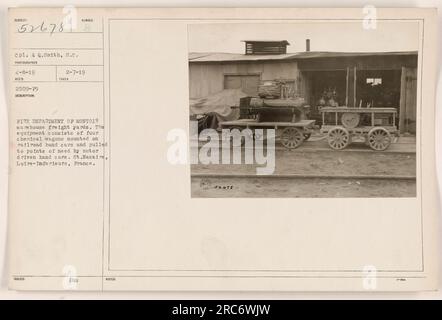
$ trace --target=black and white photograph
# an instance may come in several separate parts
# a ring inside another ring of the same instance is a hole
[[[355,21],[298,21],[275,23],[229,23],[193,24],[188,26],[189,102],[191,169],[191,192],[193,198],[361,198],[416,197],[416,151],[420,128],[418,104],[419,24],[415,21],[399,20]]]
[[[138,5],[84,7],[77,4],[22,7],[11,0],[3,6],[3,75],[3,138],[4,180],[0,252],[0,298],[18,299],[173,298],[172,305],[162,306],[162,318],[265,317],[275,318],[279,309],[261,299],[350,298],[439,298],[440,224],[440,146],[441,128],[440,95],[442,86],[439,57],[440,7],[384,8],[375,3],[343,5],[319,3],[285,4],[292,7],[258,7],[260,3],[238,8],[238,4],[200,7],[144,7]]]

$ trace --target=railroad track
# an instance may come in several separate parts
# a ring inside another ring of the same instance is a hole
[[[192,173],[191,176],[193,178],[211,178],[226,179],[230,178],[255,179],[262,179],[260,178],[269,179],[351,179],[360,180],[367,179],[390,180],[415,180],[417,176],[399,175],[326,175],[304,174],[277,174],[267,175],[245,174],[227,174],[205,173]]]

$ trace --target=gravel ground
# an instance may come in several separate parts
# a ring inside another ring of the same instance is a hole
[[[350,152],[328,151],[310,151],[306,152],[283,150],[276,150],[276,164],[274,174],[305,174],[343,176],[361,175],[372,176],[416,176],[416,154],[371,152]],[[219,165],[215,164],[205,165],[197,164],[199,165],[192,165],[192,173],[205,174],[247,174],[251,175],[255,174],[257,165],[249,165],[245,164],[237,165]]]
[[[192,177],[191,181],[192,197],[205,198],[257,198],[266,197],[270,198],[305,197],[317,198],[342,197],[416,197],[416,184],[414,180],[390,180],[368,179],[357,180],[353,179],[328,179],[316,178],[312,179],[284,178],[253,178],[249,179],[241,178],[198,178]]]
[[[282,177],[249,177],[256,175],[256,165],[213,165],[192,165],[191,173],[196,175],[191,178],[192,197],[354,197],[416,197],[416,191],[416,160],[416,155],[411,153],[353,152],[323,151],[277,150],[274,176],[286,175]],[[312,175],[316,178],[295,177],[288,179],[287,175]],[[228,176],[220,177],[207,177],[216,174]],[[336,178],[325,178],[320,176],[332,176]],[[386,179],[377,179],[372,177],[386,177]],[[398,179],[398,177],[408,177],[408,179]]]

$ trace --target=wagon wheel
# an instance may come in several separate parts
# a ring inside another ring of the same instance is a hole
[[[240,134],[244,128],[239,126],[233,126],[229,128],[231,132],[235,129],[239,130]],[[241,137],[240,141],[240,145],[238,146],[244,146],[245,142],[245,138],[241,133],[240,139]],[[235,140],[234,140],[232,136],[231,139],[232,145]]]
[[[263,140],[264,138],[264,133],[261,134],[254,131],[252,137],[255,140]]]
[[[382,151],[388,148],[392,141],[390,133],[384,128],[382,127],[374,127],[369,131],[368,136],[368,143],[370,147],[374,150],[378,151]]]
[[[289,149],[293,149],[299,147],[302,143],[304,139],[303,133],[298,129],[293,127],[287,127],[282,131],[281,138],[281,142],[283,146]]]
[[[344,126],[346,128],[352,129],[357,127],[360,121],[360,114],[358,113],[343,113],[341,117],[341,122]]]
[[[342,127],[336,127],[331,129],[328,133],[328,143],[331,148],[336,150],[340,150],[345,148],[346,147],[347,147],[350,142],[350,135],[347,129],[346,129]]]

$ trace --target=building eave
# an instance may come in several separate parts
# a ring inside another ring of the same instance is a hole
[[[385,52],[317,52],[311,51],[309,52],[304,52],[269,55],[252,55],[229,53],[189,53],[189,63],[225,63],[246,62],[269,61],[276,61],[299,60],[309,59],[332,58],[372,57],[377,56],[418,56],[418,51],[407,51]]]

